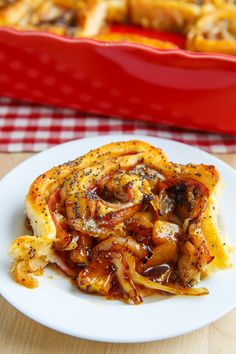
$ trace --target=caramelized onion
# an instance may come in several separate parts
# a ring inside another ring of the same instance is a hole
[[[122,255],[124,256],[118,255],[116,255],[113,259],[113,264],[115,265],[116,269],[116,276],[120,285],[125,292],[128,296],[129,302],[131,302],[135,304],[141,303],[142,301],[141,297],[136,287],[135,286],[132,276],[131,270],[129,268],[129,264],[127,261],[127,252],[126,252]]]
[[[148,256],[148,252],[146,248],[143,244],[136,242],[133,238],[129,237],[124,238],[124,237],[113,236],[99,243],[94,247],[92,251],[92,255],[95,256],[101,252],[108,251],[116,250],[121,252],[127,249],[137,256],[141,259],[143,259]]]
[[[135,271],[135,260],[133,256],[127,253],[126,254],[126,260],[129,266],[129,269],[132,279],[135,283],[154,290],[163,291],[171,294],[186,295],[195,295],[193,296],[205,295],[209,293],[207,289],[205,288],[186,288],[175,285],[163,285],[152,281],[141,275]]]
[[[175,262],[175,261],[177,257],[177,246],[176,242],[172,241],[168,241],[156,247],[152,250],[153,253],[151,257],[144,266],[145,270],[146,269],[150,267],[155,267],[162,264]]]
[[[178,295],[191,295],[195,296],[206,295],[210,292],[205,288],[186,288],[175,285],[163,285],[152,281],[134,271],[132,275],[132,278],[135,284],[138,284],[148,288],[173,294]]]

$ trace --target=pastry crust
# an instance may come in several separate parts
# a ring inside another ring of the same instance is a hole
[[[212,52],[236,55],[236,11],[228,10],[221,10],[205,16],[200,19],[196,23],[188,34],[187,47],[188,50],[207,52]]]
[[[33,230],[33,236],[29,235],[20,236],[12,243],[9,252],[13,259],[12,272],[14,279],[19,283],[28,287],[37,287],[37,280],[32,276],[41,274],[48,263],[59,264],[58,254],[69,252],[72,261],[87,264],[86,269],[78,274],[78,285],[83,291],[96,292],[107,295],[112,285],[113,273],[116,268],[116,278],[131,303],[139,303],[141,298],[134,284],[128,283],[122,272],[123,267],[126,263],[135,284],[142,284],[148,288],[175,293],[199,295],[206,293],[206,289],[192,289],[156,284],[139,274],[134,264],[135,258],[144,259],[148,254],[144,244],[136,241],[127,234],[128,227],[141,222],[144,228],[150,229],[153,224],[153,217],[157,219],[153,231],[154,252],[164,250],[161,259],[158,254],[150,261],[152,265],[162,259],[174,260],[177,247],[168,248],[169,236],[173,230],[173,236],[182,230],[185,236],[179,244],[181,251],[178,262],[179,272],[182,281],[191,284],[196,283],[210,271],[217,268],[225,268],[230,266],[228,248],[217,227],[217,201],[222,185],[219,174],[214,166],[189,164],[181,165],[170,162],[167,157],[161,150],[141,141],[128,141],[108,144],[92,151],[75,160],[53,168],[40,176],[32,183],[25,200],[25,210]],[[175,200],[179,203],[177,216],[163,212],[163,201],[174,196]],[[127,200],[122,203],[108,202],[105,198],[110,189],[122,198],[125,190]],[[73,270],[64,264],[63,268],[67,274],[74,275]],[[162,236],[166,229],[165,247],[158,248],[163,242]],[[90,248],[93,256],[90,262],[86,252]],[[190,253],[196,248],[202,251],[198,255]],[[91,243],[95,239],[99,240],[92,249]],[[141,211],[144,205],[149,205],[145,212]],[[82,246],[79,253],[74,252],[78,246]],[[192,201],[183,201],[191,195]],[[177,226],[180,221],[184,226]],[[98,268],[101,273],[97,276]],[[71,231],[66,232],[69,226]],[[58,211],[61,207],[64,211]],[[65,225],[65,214],[67,218]]]

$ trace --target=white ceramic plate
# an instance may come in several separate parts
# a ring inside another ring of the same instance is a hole
[[[236,268],[226,271],[220,271],[204,281],[200,285],[209,288],[210,295],[201,297],[188,297],[178,296],[163,298],[153,296],[146,299],[142,305],[134,306],[124,304],[118,301],[108,301],[102,297],[84,294],[73,288],[68,280],[58,273],[53,273],[52,269],[47,269],[44,276],[40,278],[40,287],[33,290],[27,289],[15,283],[9,274],[10,262],[7,252],[10,243],[17,235],[21,235],[23,231],[23,204],[25,195],[29,186],[35,177],[53,166],[81,155],[92,149],[110,142],[135,139],[143,140],[163,149],[171,160],[180,163],[204,163],[216,165],[222,176],[225,186],[221,199],[220,216],[221,227],[234,243],[236,238],[235,206],[236,194],[236,174],[234,170],[219,160],[208,154],[192,147],[172,141],[143,136],[125,135],[104,136],[75,141],[60,145],[38,154],[24,162],[9,173],[0,183],[0,193],[1,197],[0,210],[0,294],[21,312],[38,322],[55,330],[78,337],[94,340],[110,342],[141,342],[168,338],[186,333],[206,325],[217,319],[233,308],[236,304]],[[50,274],[54,274],[51,280]]]

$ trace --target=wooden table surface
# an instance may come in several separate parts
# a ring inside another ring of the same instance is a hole
[[[61,334],[37,324],[20,313],[7,303],[4,299],[0,297],[0,354],[46,354],[50,353],[61,354],[67,353],[72,354],[156,354],[236,354],[236,309],[211,325],[200,330],[173,339],[142,344],[115,344],[101,343],[77,339]],[[20,154],[0,154],[0,177],[7,173],[11,169],[19,163],[33,154],[22,153]],[[236,168],[236,154],[226,155],[221,155],[217,156],[220,158],[235,168]]]

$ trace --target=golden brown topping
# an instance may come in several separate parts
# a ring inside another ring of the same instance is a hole
[[[0,0],[0,8],[2,8],[9,5],[13,4],[18,0]]]

